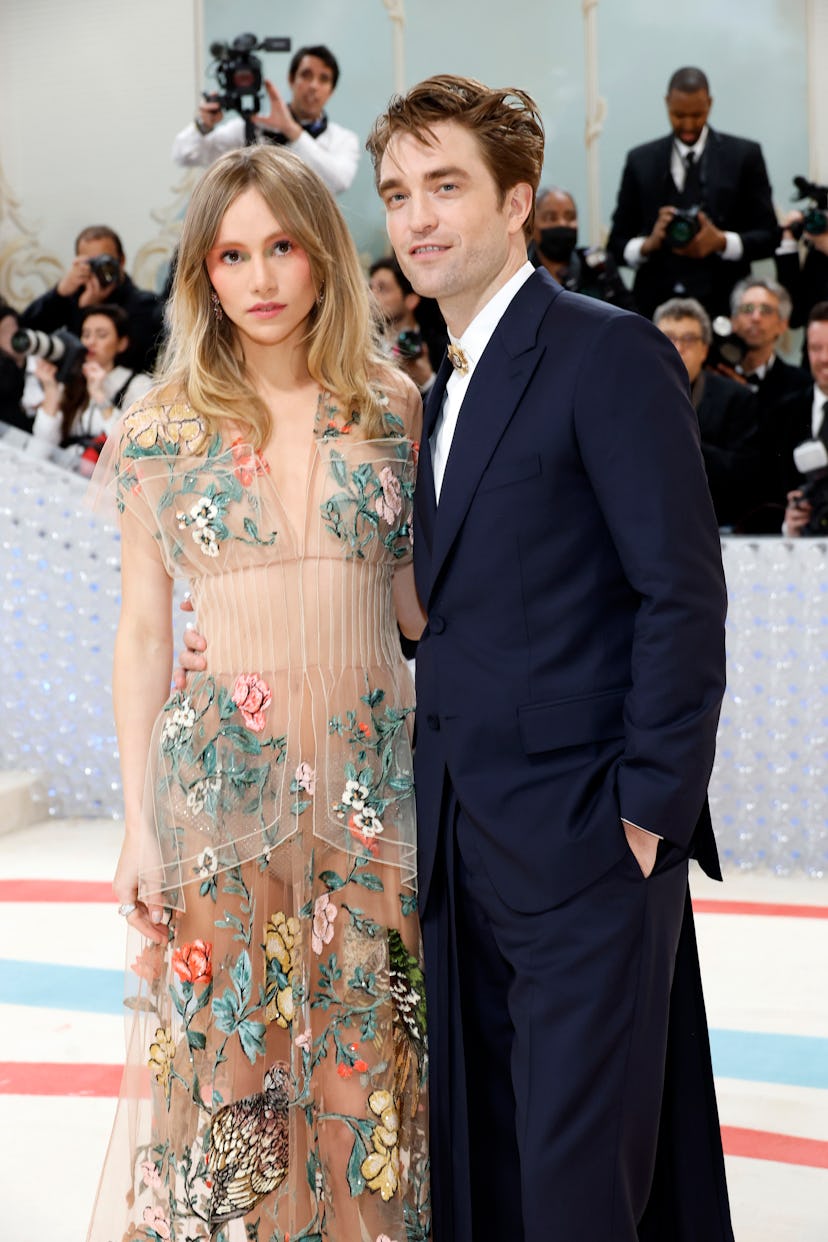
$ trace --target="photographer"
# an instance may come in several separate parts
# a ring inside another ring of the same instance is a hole
[[[349,188],[355,176],[360,154],[359,139],[355,133],[329,120],[324,108],[339,81],[339,65],[332,52],[323,44],[300,48],[292,57],[287,74],[292,97],[287,104],[273,83],[265,79],[263,84],[268,96],[270,112],[250,117],[257,139],[287,146],[318,174],[334,194],[341,194]],[[175,137],[171,158],[181,166],[208,166],[220,155],[247,144],[246,120],[240,115],[225,120],[220,102],[202,98],[196,118]]]
[[[533,237],[528,249],[528,257],[535,267],[542,266],[566,289],[629,309],[634,309],[634,302],[619,273],[614,258],[606,249],[577,247],[578,216],[574,198],[568,191],[556,187],[540,188],[536,196]]]
[[[804,210],[793,210],[783,218],[781,240],[775,256],[778,279],[792,292],[793,304],[791,323],[794,328],[806,325],[812,307],[821,301],[828,299],[828,189],[798,176],[795,180],[800,198],[809,197],[812,203]]]
[[[26,374],[24,357],[14,352],[11,346],[11,340],[19,325],[16,311],[0,299],[0,422],[29,432],[32,424],[21,406]]]
[[[55,447],[79,446],[77,456],[91,468],[97,458],[100,447],[120,412],[149,391],[153,381],[146,373],[134,371],[123,363],[129,344],[127,315],[120,307],[105,305],[86,307],[82,312],[80,340],[86,352],[82,363],[74,366],[64,383],[58,382],[56,366],[43,358],[37,359],[34,370],[44,393],[32,427],[32,435]]]
[[[369,284],[380,314],[381,345],[385,353],[394,359],[416,384],[425,398],[433,385],[436,372],[444,356],[448,339],[444,321],[434,300],[420,297],[413,289],[394,256],[386,256],[373,263],[369,270]]]
[[[624,263],[636,272],[633,292],[638,310],[649,318],[658,305],[675,295],[696,297],[712,317],[727,313],[728,295],[735,282],[748,273],[753,260],[773,255],[779,233],[762,151],[757,142],[717,132],[707,124],[712,104],[707,76],[697,68],[685,67],[673,73],[665,100],[672,133],[628,152],[617,199],[608,246],[619,264]]]
[[[804,393],[790,401],[784,409],[785,440],[780,442],[780,485],[788,492],[783,531],[788,537],[811,536],[828,537],[828,300],[813,306],[807,328],[807,350],[814,382]]]
[[[82,229],[75,242],[75,257],[71,265],[55,287],[32,302],[20,316],[20,326],[52,333],[63,327],[79,336],[84,310],[90,306],[104,304],[121,308],[128,317],[130,328],[129,348],[122,362],[135,371],[152,371],[163,334],[163,304],[155,294],[137,287],[126,272],[124,251],[118,234],[108,226],[94,225]]]
[[[755,496],[758,465],[758,414],[755,397],[746,386],[703,368],[712,340],[712,323],[700,303],[694,299],[674,298],[656,308],[653,322],[676,347],[687,370],[692,402],[697,414],[705,470],[719,526],[735,526]]]

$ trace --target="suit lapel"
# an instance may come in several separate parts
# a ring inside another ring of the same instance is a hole
[[[537,339],[540,323],[548,307],[561,293],[560,287],[540,268],[524,284],[508,307],[475,368],[460,411],[444,475],[431,541],[430,591],[461,527],[481,477],[498,445],[544,352]],[[435,385],[434,399],[442,404],[442,393],[437,394]]]
[[[439,369],[436,378],[425,404],[414,504],[414,555],[415,577],[421,598],[425,598],[425,590],[431,578],[430,569],[436,502],[430,439],[442,406],[446,385],[452,370],[452,365],[446,356]]]

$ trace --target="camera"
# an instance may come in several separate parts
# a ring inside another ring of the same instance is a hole
[[[107,254],[101,254],[89,258],[88,263],[101,288],[108,288],[118,282],[120,277],[120,264],[117,258]]]
[[[42,358],[57,366],[56,380],[62,384],[84,360],[87,351],[77,337],[63,329],[51,334],[29,329],[20,329],[12,336],[11,347],[16,354]]]
[[[828,187],[812,182],[801,176],[797,176],[793,178],[797,193],[792,196],[795,202],[806,198],[811,200],[803,213],[803,220],[789,227],[797,240],[806,232],[812,235],[819,235],[828,232]]]
[[[808,523],[802,528],[801,534],[806,536],[819,537],[825,538],[828,534],[828,472],[824,471],[817,476],[803,484],[800,489],[802,500],[810,503],[812,510]]]
[[[417,358],[421,354],[423,340],[421,331],[414,329],[400,331],[392,351],[396,356],[406,360]]]
[[[699,232],[702,224],[698,221],[699,205],[684,209],[678,208],[667,225],[665,231],[665,243],[672,248],[681,248],[687,245]]]
[[[742,362],[748,351],[748,344],[733,331],[730,319],[725,316],[718,316],[711,322],[712,332],[712,338],[708,353],[706,365],[711,368],[715,368],[720,363],[733,369]]]
[[[269,52],[289,52],[291,48],[291,38],[269,37],[259,40],[253,33],[242,33],[230,42],[215,42],[210,45],[210,51],[215,61],[213,72],[220,86],[219,92],[213,93],[204,92],[205,100],[219,104],[222,110],[233,110],[248,118],[260,111],[260,94],[263,84],[262,61],[253,53],[263,50]]]

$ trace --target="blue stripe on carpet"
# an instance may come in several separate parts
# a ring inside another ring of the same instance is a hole
[[[828,1089],[828,1039],[824,1038],[734,1030],[712,1029],[710,1033],[711,1050],[715,1076],[812,1088]]]
[[[124,970],[110,970],[0,959],[0,1003],[54,1009],[62,1009],[88,1013],[119,1014],[123,1012]]]

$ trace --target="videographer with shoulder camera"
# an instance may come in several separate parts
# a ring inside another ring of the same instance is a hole
[[[532,241],[528,248],[528,259],[535,267],[542,266],[565,288],[628,309],[634,309],[633,297],[621,278],[614,259],[608,250],[598,247],[577,247],[578,215],[574,198],[569,191],[556,187],[540,188],[536,196]]]
[[[75,257],[67,271],[55,287],[33,301],[19,317],[22,327],[53,333],[64,328],[79,337],[84,310],[90,306],[103,304],[120,307],[129,318],[129,345],[123,363],[136,371],[152,372],[163,334],[163,305],[158,295],[137,287],[126,272],[124,250],[118,234],[108,226],[94,225],[83,229],[75,240]]]
[[[779,235],[765,163],[759,143],[714,131],[707,122],[713,102],[706,76],[699,68],[683,67],[671,76],[665,101],[672,132],[667,136],[638,146],[627,154],[607,248],[619,262],[635,270],[634,293],[637,309],[649,318],[659,304],[675,296],[697,298],[712,317],[727,313],[728,294],[735,283],[749,272],[751,261],[772,255]]]
[[[262,76],[260,59],[252,53],[256,50],[286,50],[278,45],[290,45],[289,40],[269,39],[258,41],[255,36],[242,34],[231,43],[210,45],[215,59],[213,72],[223,90],[202,97],[196,118],[177,135],[173,143],[172,160],[182,166],[208,166],[223,153],[259,140],[287,146],[319,175],[334,195],[345,192],[353,182],[361,152],[358,135],[328,119],[325,107],[339,80],[339,65],[333,53],[323,44],[298,48],[291,60],[287,76],[292,95],[287,104],[273,83]],[[267,93],[270,110],[265,114],[259,113],[261,86]],[[240,115],[225,119],[225,110],[236,110]]]
[[[780,451],[781,482],[788,487],[783,533],[790,537],[809,536],[828,537],[828,300],[812,307],[807,328],[807,349],[813,380],[811,387],[790,402],[783,411],[788,443]]]

